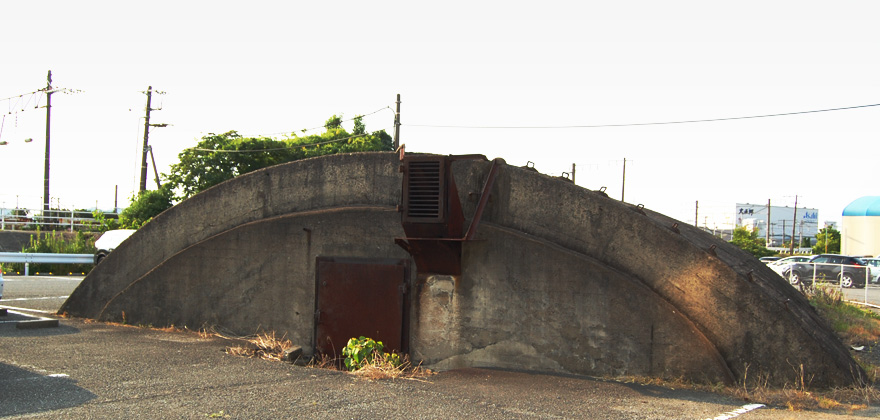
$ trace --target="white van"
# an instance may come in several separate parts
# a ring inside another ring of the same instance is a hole
[[[133,229],[121,229],[117,230],[113,230],[103,233],[95,243],[96,250],[94,260],[95,265],[99,264],[107,255],[121,243],[136,231]]]

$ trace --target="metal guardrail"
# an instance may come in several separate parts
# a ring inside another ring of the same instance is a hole
[[[28,253],[0,252],[0,262],[5,263],[36,263],[59,264],[90,264],[94,263],[94,255],[90,254],[70,254],[48,253]]]
[[[27,253],[5,252],[0,252],[0,263],[25,263],[24,275],[29,275],[29,263],[58,264],[94,264],[94,255],[90,254],[70,254],[48,253]]]

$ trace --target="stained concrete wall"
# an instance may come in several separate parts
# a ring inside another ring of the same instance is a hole
[[[755,258],[694,228],[654,213],[537,173],[502,165],[475,241],[464,244],[462,276],[412,276],[410,346],[412,356],[438,368],[489,366],[596,375],[640,375],[687,378],[708,382],[731,382],[749,375],[766,374],[773,383],[793,382],[795,368],[801,365],[816,385],[844,385],[860,379],[862,371],[802,296]],[[308,350],[314,346],[315,264],[316,257],[409,258],[393,239],[404,236],[397,211],[402,180],[395,153],[329,156],[281,165],[242,176],[204,192],[163,213],[125,242],[88,276],[61,309],[75,316],[121,321],[138,324],[210,327],[236,334],[251,334],[260,329],[285,335]],[[473,214],[491,162],[458,161],[453,167],[466,217]]]

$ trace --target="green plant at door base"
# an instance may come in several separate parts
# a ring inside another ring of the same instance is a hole
[[[391,354],[382,352],[384,345],[381,341],[376,341],[370,338],[361,336],[358,338],[351,338],[341,352],[345,357],[344,361],[346,368],[350,371],[356,371],[376,362],[383,362],[392,364],[394,366],[400,365],[400,355],[395,353]]]

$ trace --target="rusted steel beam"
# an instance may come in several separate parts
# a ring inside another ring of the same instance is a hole
[[[479,224],[484,210],[489,198],[497,173],[499,165],[498,159],[494,159],[493,163],[483,188],[480,199],[473,218],[464,239],[466,241],[472,240],[473,237]]]

